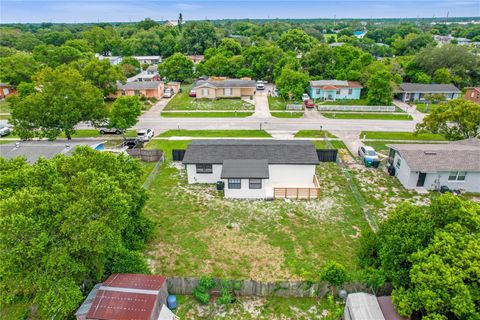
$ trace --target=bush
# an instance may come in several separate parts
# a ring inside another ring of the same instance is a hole
[[[193,295],[200,303],[204,304],[208,304],[210,297],[209,290],[213,288],[215,286],[215,282],[214,280],[210,278],[203,277],[199,279],[199,282],[197,286],[193,291]]]
[[[335,286],[339,286],[343,285],[346,281],[347,279],[347,275],[346,270],[344,266],[334,261],[330,261],[323,267],[321,275],[321,280],[328,282],[330,285]]]

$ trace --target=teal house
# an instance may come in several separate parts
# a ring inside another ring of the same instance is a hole
[[[312,99],[325,100],[329,100],[334,101],[340,99],[360,99],[362,87],[360,83],[355,81],[337,80],[311,80],[309,88],[309,94]]]

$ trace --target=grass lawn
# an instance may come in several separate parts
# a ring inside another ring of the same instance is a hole
[[[159,135],[159,137],[171,137],[175,136],[198,137],[258,137],[267,138],[272,136],[264,130],[169,130]]]
[[[101,137],[107,137],[105,138],[117,137],[122,140],[123,135],[109,134],[101,135],[98,130],[94,129],[83,129],[81,130],[76,130],[76,133],[72,135],[72,138],[80,138]],[[134,137],[137,135],[135,130],[127,130],[126,135],[126,137]],[[4,137],[8,138],[20,138],[16,135],[11,133],[12,134],[10,134]],[[58,138],[65,138],[67,137],[63,134],[62,132]]]
[[[9,104],[5,99],[1,100],[0,101],[0,113],[10,113],[11,111]]]
[[[375,113],[357,113],[349,112],[343,113],[325,112],[320,113],[327,118],[340,119],[364,119],[393,120],[412,120],[411,116],[407,114],[397,114]]]
[[[180,165],[166,161],[147,192],[150,196],[144,212],[156,222],[155,236],[146,252],[150,265],[155,272],[166,275],[202,275],[238,279],[246,278],[266,281],[288,279],[317,279],[322,265],[327,261],[333,259],[342,263],[353,272],[357,269],[355,258],[359,235],[363,229],[368,227],[361,210],[347,186],[347,181],[336,163],[323,163],[318,166],[317,173],[322,191],[321,199],[309,201],[264,201],[224,199],[215,189],[215,185],[187,185],[185,169]],[[171,157],[171,148],[185,148],[189,141],[167,141],[155,140],[148,144],[148,148],[159,148],[165,150],[167,159]]]
[[[241,112],[228,111],[224,112],[162,112],[161,115],[162,117],[177,118],[196,118],[215,117],[224,118],[235,117],[240,118],[247,117],[253,115],[253,112]]]
[[[431,104],[417,103],[416,105],[416,109],[420,112],[425,113],[429,113],[431,109],[436,107],[437,106],[439,105],[435,104]]]
[[[390,144],[410,144],[414,143],[415,144],[419,144],[432,143],[432,141],[428,141],[408,142],[404,142],[392,140],[384,140],[380,141],[366,141],[365,144],[369,146],[371,146],[378,152],[388,155],[388,149],[387,145]]]
[[[331,101],[325,101],[317,103],[320,105],[346,105],[350,106],[355,105],[365,106],[368,105],[366,99],[337,99],[339,100]]]
[[[323,137],[332,138],[336,138],[338,137],[334,135],[327,131],[323,130],[301,130],[297,132],[294,137],[297,138],[325,138]]]
[[[0,120],[6,120],[10,118],[10,115],[8,115],[0,114]]]
[[[253,319],[267,320],[268,319],[292,319],[296,320],[305,319],[313,319],[338,320],[343,313],[344,304],[341,300],[336,302],[332,299],[325,298],[321,299],[311,298],[285,298],[270,296],[272,297],[239,297],[235,303],[225,306],[220,306],[212,302],[208,305],[201,305],[192,296],[178,296],[178,308],[175,314],[182,319],[223,319],[227,320],[240,319],[248,320]]]
[[[424,140],[441,141],[445,141],[444,137],[438,134],[422,133],[416,134],[413,132],[387,132],[365,131],[360,132],[360,138],[361,138],[372,139],[396,140]]]
[[[271,112],[271,114],[273,117],[282,118],[299,118],[303,117],[304,113],[305,112],[291,111],[287,111],[283,112]]]
[[[220,99],[216,100],[204,99],[199,99],[188,97],[189,91],[188,89],[182,89],[182,92],[178,93],[172,98],[164,109],[165,111],[172,110],[254,110],[254,105],[245,101],[241,99]]]
[[[283,111],[286,110],[286,105],[294,102],[289,102],[285,101],[282,97],[276,97],[268,96],[269,109],[272,110],[279,110]]]

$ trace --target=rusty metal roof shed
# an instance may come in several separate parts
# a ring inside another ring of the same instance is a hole
[[[127,288],[145,290],[160,290],[166,279],[165,277],[158,275],[129,274],[120,274],[112,274],[103,284],[104,287],[112,287]]]

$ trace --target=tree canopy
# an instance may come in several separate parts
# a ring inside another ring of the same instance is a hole
[[[142,170],[137,161],[125,156],[102,153],[87,147],[74,149],[72,156],[58,155],[51,160],[41,159],[31,166],[19,158],[8,160],[0,158],[0,262],[0,307],[18,298],[32,299],[42,318],[66,318],[76,309],[91,286],[112,272],[148,272],[145,262],[136,250],[140,249],[151,234],[152,224],[143,214],[142,209],[146,200],[146,194],[141,185]]]
[[[164,61],[158,66],[158,71],[160,76],[164,77],[168,80],[173,81],[183,81],[191,77],[193,73],[193,62],[181,53],[176,53]]]

